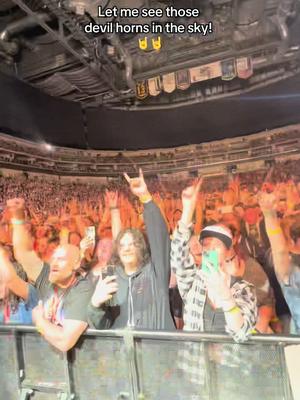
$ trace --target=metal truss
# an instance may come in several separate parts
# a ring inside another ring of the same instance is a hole
[[[57,6],[53,1],[47,0],[43,1],[44,5],[58,18],[59,29],[56,31],[37,15],[35,11],[31,8],[22,0],[12,0],[17,5],[27,14],[33,17],[40,26],[44,29],[56,40],[70,53],[85,66],[89,68],[92,73],[100,78],[108,84],[112,91],[121,96],[114,83],[113,71],[108,69],[108,66],[100,64],[99,60],[95,56],[95,42],[87,38],[81,29],[79,23],[72,19],[68,13]],[[81,43],[84,54],[80,54],[72,42],[74,40]],[[68,36],[64,33],[68,31]]]

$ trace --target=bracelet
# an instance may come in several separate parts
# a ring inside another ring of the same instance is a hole
[[[274,323],[279,322],[279,318],[277,317],[275,317],[271,319],[270,322],[270,323]]]
[[[143,202],[143,204],[148,202],[152,200],[152,196],[150,194],[147,194],[140,196],[139,199],[142,204]]]
[[[267,232],[268,236],[274,236],[282,233],[282,231],[280,227],[279,227],[272,229],[268,229]]]
[[[111,211],[112,210],[119,209],[119,207],[115,206],[111,207],[109,207]]]
[[[232,307],[232,308],[228,310],[224,310],[225,313],[228,313],[235,314],[239,312],[240,312],[240,308],[237,306],[236,306]]]
[[[24,220],[16,219],[12,218],[11,221],[12,225],[21,225],[25,224],[25,221]]]

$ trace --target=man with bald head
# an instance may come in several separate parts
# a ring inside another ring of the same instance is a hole
[[[40,268],[40,272],[34,285],[25,282],[13,273],[12,267],[7,261],[5,266],[7,273],[5,274],[10,290],[26,301],[36,292],[40,300],[38,305],[32,312],[33,320],[39,332],[48,342],[61,351],[67,351],[75,345],[78,339],[88,326],[87,319],[87,306],[92,295],[93,289],[92,284],[78,273],[78,269],[80,264],[80,249],[73,245],[68,244],[57,247],[51,257],[49,265],[39,260],[37,256],[31,257],[33,262],[35,262],[35,272]],[[16,199],[8,204],[12,212],[12,219],[14,243],[19,249],[14,249],[16,254],[21,254],[27,251],[33,251],[27,248],[29,239],[25,227],[25,216],[21,214],[21,209],[25,204]],[[31,266],[27,265],[27,270]]]

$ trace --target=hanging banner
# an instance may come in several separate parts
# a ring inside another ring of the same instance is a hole
[[[189,70],[181,70],[176,72],[176,87],[181,90],[185,90],[189,88],[191,84],[190,79],[190,75]]]
[[[163,90],[167,93],[172,93],[176,88],[176,79],[174,71],[173,73],[166,74],[162,76],[162,82]]]
[[[253,74],[253,67],[252,58],[250,57],[241,57],[236,60],[236,64],[237,72],[238,77],[242,79],[249,79]]]
[[[219,62],[216,62],[208,64],[205,65],[192,68],[188,71],[190,71],[191,83],[194,83],[211,79],[217,78],[222,76],[222,70],[221,63]]]
[[[146,80],[144,81],[140,81],[136,83],[136,97],[141,100],[142,100],[148,97],[149,94],[147,81]]]
[[[236,69],[235,60],[233,59],[228,60],[222,61],[221,65],[222,69],[222,80],[224,80],[228,81],[233,79],[237,76]]]
[[[153,78],[148,79],[148,83],[149,93],[151,96],[156,96],[160,94],[162,89],[161,86],[161,84],[160,77],[158,76]]]

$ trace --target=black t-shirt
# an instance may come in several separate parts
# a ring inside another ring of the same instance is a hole
[[[65,289],[61,289],[49,282],[49,276],[50,268],[48,264],[44,264],[41,272],[36,281],[35,286],[38,292],[38,296],[43,302],[46,315],[50,320],[52,315],[56,324],[62,325],[65,318],[66,319],[76,320],[80,321],[87,322],[87,307],[92,296],[94,287],[90,281],[83,277],[78,277],[77,281],[69,288]]]

